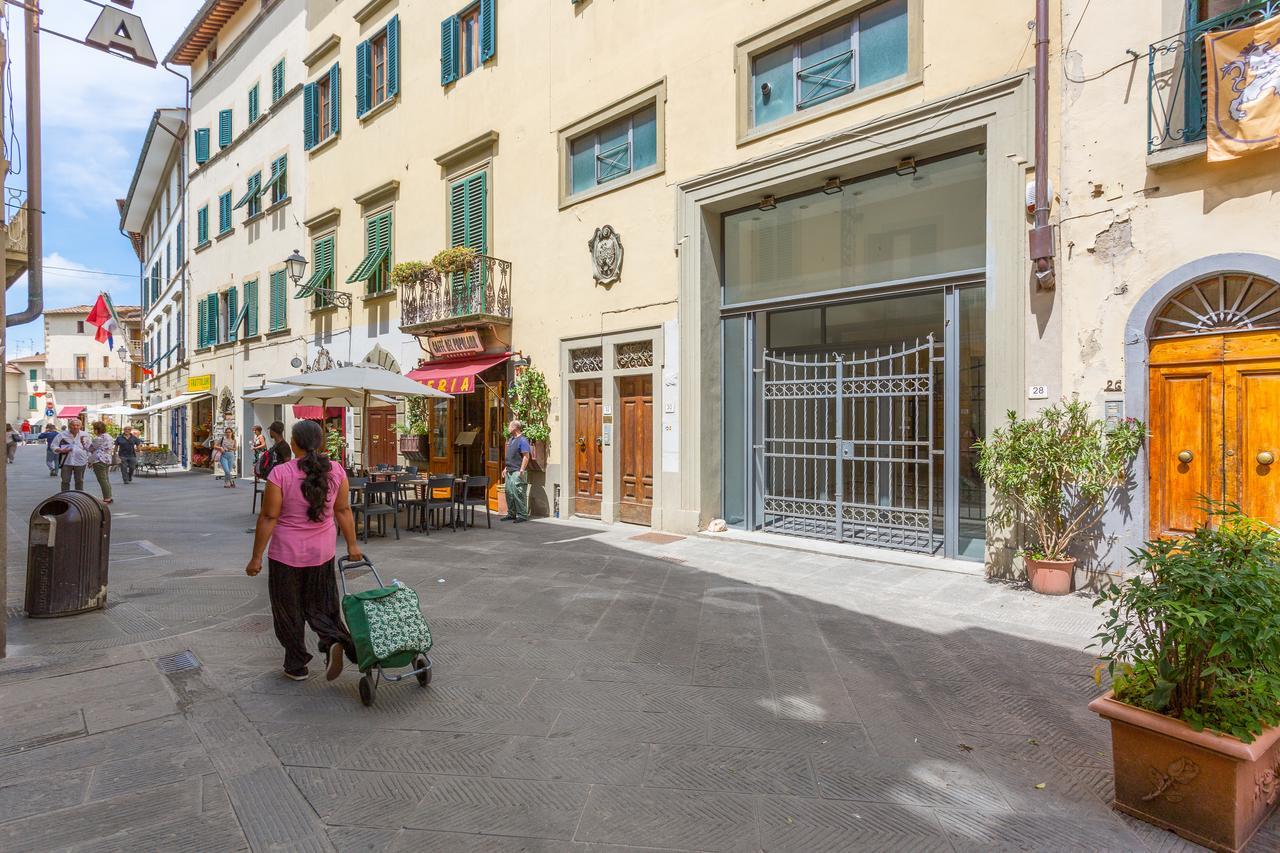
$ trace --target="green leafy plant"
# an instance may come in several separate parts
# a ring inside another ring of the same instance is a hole
[[[347,447],[347,443],[342,432],[337,430],[326,431],[324,439],[325,453],[330,459],[340,463],[345,459],[345,452]]]
[[[1235,506],[1205,502],[1207,521],[1185,538],[1152,540],[1131,553],[1140,573],[1121,582],[1111,582],[1094,603],[1105,612],[1102,626],[1095,638],[1101,661],[1112,676],[1116,699],[1181,720],[1196,730],[1212,729],[1250,742],[1266,728],[1280,725],[1280,532],[1257,519],[1242,515]]]
[[[531,441],[547,441],[550,437],[550,430],[548,421],[550,409],[550,394],[543,373],[532,368],[525,368],[517,374],[508,394],[512,417],[522,422],[524,435]]]
[[[476,259],[477,253],[475,249],[465,246],[459,246],[442,250],[435,255],[429,265],[442,274],[457,273],[463,272],[470,268]]]
[[[394,265],[391,275],[393,283],[399,285],[417,283],[423,281],[426,277],[427,272],[432,266],[420,261],[403,261]]]
[[[427,398],[422,396],[408,397],[406,404],[406,420],[393,425],[392,429],[402,436],[419,436],[428,434],[428,405]]]
[[[1130,465],[1145,437],[1145,426],[1135,419],[1125,419],[1109,431],[1103,421],[1091,417],[1086,403],[1076,399],[1053,405],[1032,418],[1021,419],[1011,410],[1006,427],[994,430],[988,440],[974,443],[979,455],[977,469],[996,498],[992,520],[998,524],[1023,523],[1032,539],[1022,553],[1036,560],[1065,560],[1070,542],[1099,522],[1110,493],[1126,484]]]

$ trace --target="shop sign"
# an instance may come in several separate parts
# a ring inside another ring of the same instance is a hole
[[[429,336],[428,341],[428,348],[433,357],[442,357],[475,354],[483,352],[484,348],[479,333],[475,331],[463,331],[444,335]]]
[[[475,375],[422,380],[422,384],[450,394],[465,394],[474,392]]]
[[[187,393],[210,393],[212,389],[213,379],[213,374],[202,374],[188,377],[186,389]]]

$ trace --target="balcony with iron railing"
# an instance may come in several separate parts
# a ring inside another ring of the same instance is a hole
[[[511,262],[479,254],[465,271],[443,274],[428,265],[410,280],[398,280],[396,284],[399,296],[401,330],[409,335],[488,325],[511,325]]]
[[[13,284],[28,269],[29,263],[27,241],[27,219],[26,194],[20,190],[8,187],[4,207],[6,286]]]
[[[1148,154],[1157,154],[1205,140],[1207,131],[1207,73],[1204,45],[1204,34],[1256,24],[1280,13],[1280,0],[1264,0],[1243,5],[1239,8],[1198,23],[1183,32],[1151,44],[1148,53]]]
[[[123,364],[119,367],[99,368],[62,368],[46,369],[45,374],[46,381],[51,383],[56,382],[125,382],[129,377],[128,365]]]

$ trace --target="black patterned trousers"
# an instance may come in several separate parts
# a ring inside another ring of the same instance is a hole
[[[321,565],[306,567],[294,567],[269,558],[268,563],[268,583],[275,635],[285,650],[285,670],[291,672],[303,669],[313,656],[307,651],[304,626],[309,625],[320,638],[319,649],[324,655],[333,643],[342,643],[349,661],[356,662],[354,644],[341,616],[339,599],[332,560]]]

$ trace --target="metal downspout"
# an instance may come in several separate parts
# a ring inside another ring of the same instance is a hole
[[[1034,192],[1034,222],[1029,238],[1030,257],[1033,262],[1037,285],[1041,289],[1051,289],[1054,285],[1054,259],[1055,251],[1053,230],[1049,223],[1050,204],[1049,189],[1048,101],[1049,45],[1049,0],[1036,0],[1035,35],[1036,44],[1034,110],[1034,145],[1035,167]]]
[[[11,327],[25,324],[38,318],[44,311],[43,288],[42,193],[40,66],[39,39],[39,13],[34,6],[28,5],[24,7],[24,36],[27,113],[26,139],[27,197],[27,251],[28,257],[26,310],[5,316],[5,327]]]

